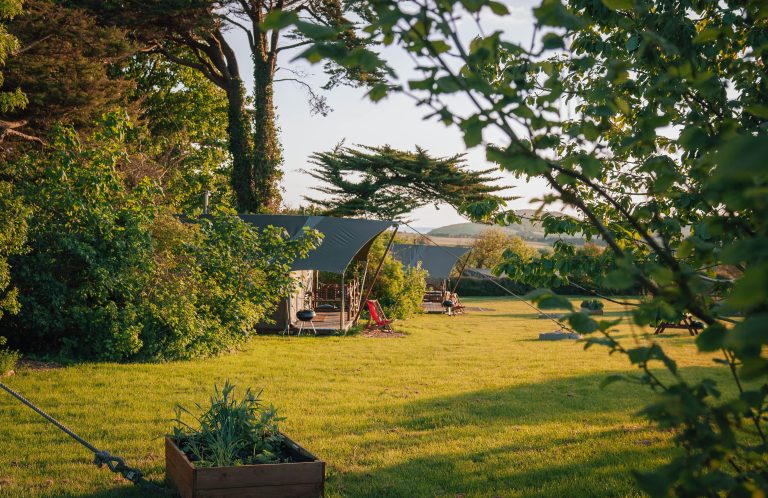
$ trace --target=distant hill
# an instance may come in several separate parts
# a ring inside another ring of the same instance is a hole
[[[540,223],[526,218],[536,217],[536,210],[525,209],[516,211],[517,214],[524,217],[519,224],[512,225],[505,227],[499,227],[511,236],[518,236],[526,240],[533,241],[545,242],[556,239],[556,237],[545,237],[544,230]],[[475,238],[491,227],[487,225],[475,223],[459,223],[436,228],[430,231],[427,235],[438,237],[461,238]],[[583,239],[579,237],[573,238],[569,237],[563,237],[564,239],[578,242]],[[550,212],[548,213],[557,216],[567,216],[563,213],[557,212]],[[541,212],[538,217],[542,216]]]

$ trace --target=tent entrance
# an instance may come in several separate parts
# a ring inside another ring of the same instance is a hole
[[[323,282],[319,271],[315,273],[312,290],[307,293],[305,300],[306,309],[313,309],[317,314],[314,325],[321,330],[347,330],[354,325],[356,311],[360,305],[361,297],[361,287],[360,280],[355,276],[349,277],[340,282]]]

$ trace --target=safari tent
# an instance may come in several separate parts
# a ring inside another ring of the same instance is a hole
[[[444,311],[443,303],[450,299],[460,310],[458,297],[453,290],[448,288],[449,279],[454,268],[462,257],[472,248],[468,247],[448,247],[433,245],[403,244],[394,244],[392,251],[393,257],[398,260],[407,268],[419,266],[428,272],[427,281],[428,286],[423,298],[422,305],[424,311],[431,313],[440,313]]]
[[[368,274],[367,257],[374,239],[397,223],[390,221],[356,219],[321,216],[287,215],[239,215],[242,220],[258,228],[271,226],[284,228],[289,237],[300,237],[305,228],[315,229],[324,235],[321,244],[304,258],[294,261],[290,271],[298,284],[294,294],[282,302],[271,318],[274,323],[262,323],[257,326],[260,330],[279,330],[288,331],[298,327],[297,310],[313,309],[317,314],[313,322],[318,331],[347,330],[356,323],[366,290],[362,287]],[[363,267],[362,275],[345,276],[346,271],[353,263],[360,263]],[[324,282],[323,275],[337,275],[333,282]]]

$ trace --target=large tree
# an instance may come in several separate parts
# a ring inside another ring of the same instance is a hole
[[[398,150],[388,146],[354,148],[339,146],[331,151],[313,154],[310,161],[318,169],[307,172],[322,183],[314,187],[316,191],[328,195],[325,199],[304,197],[313,204],[321,208],[326,214],[340,216],[376,216],[389,219],[398,219],[424,205],[446,203],[456,208],[481,202],[503,203],[506,198],[498,194],[506,187],[490,184],[499,178],[491,174],[496,169],[473,170],[467,166],[465,156],[461,154],[447,157],[434,157],[417,146],[415,152]]]
[[[113,65],[126,60],[133,52],[133,48],[121,31],[115,28],[99,26],[94,18],[81,10],[66,7],[52,0],[26,0],[23,14],[16,16],[8,25],[8,31],[18,39],[18,48],[6,64],[2,89],[7,92],[21,91],[25,96],[25,105],[11,108],[0,108],[0,138],[5,134],[6,142],[4,148],[19,147],[20,141],[42,143],[54,127],[62,123],[71,124],[83,129],[108,110],[123,103],[133,84],[110,73]]]
[[[535,43],[522,45],[490,26],[500,26],[511,15],[504,3],[488,0],[372,0],[378,16],[365,32],[387,43],[397,43],[413,58],[420,77],[376,87],[370,97],[382,99],[389,89],[402,90],[444,122],[461,128],[467,147],[484,146],[488,158],[516,176],[546,179],[550,189],[540,199],[544,205],[560,202],[582,213],[581,220],[548,217],[543,223],[550,232],[602,237],[618,266],[604,282],[625,289],[637,284],[648,294],[633,310],[634,321],[640,325],[677,320],[690,313],[705,325],[695,344],[701,352],[719,354],[715,364],[734,381],[725,395],[715,381],[683,371],[652,336],[642,343],[625,343],[610,331],[616,322],[595,320],[577,311],[567,317],[573,329],[590,334],[587,345],[604,345],[637,366],[640,374],[629,379],[653,388],[657,395],[643,413],[666,428],[675,428],[682,455],[650,475],[636,474],[642,490],[654,496],[761,496],[768,488],[768,333],[768,162],[768,80],[765,69],[768,62],[768,9],[762,0],[543,0],[535,10]],[[328,48],[338,42],[320,40],[313,53],[344,60]],[[540,291],[538,303],[571,306],[567,300]],[[716,275],[725,264],[737,270],[727,279]],[[491,218],[496,207],[487,203],[484,214]],[[668,376],[660,378],[657,368],[666,368]]]
[[[14,312],[18,310],[17,290],[11,284],[8,257],[21,252],[25,241],[27,226],[25,216],[25,207],[19,198],[13,191],[13,185],[5,178],[6,172],[3,166],[0,170],[0,319],[5,312]],[[17,88],[12,91],[0,92],[0,116],[6,113],[25,106],[27,102],[26,96]],[[10,56],[19,48],[18,40],[7,31],[5,24],[0,24],[0,68]],[[0,4],[0,21],[6,21],[20,14],[22,9],[22,0],[11,0]],[[16,129],[23,125],[0,120],[0,143],[8,135],[19,136],[26,139],[27,135]],[[0,85],[3,85],[3,73],[0,71]]]
[[[228,125],[229,147],[233,159],[232,182],[240,212],[270,211],[279,208],[280,198],[279,186],[282,159],[274,105],[274,82],[291,81],[309,87],[313,108],[325,112],[325,102],[301,78],[290,76],[275,78],[280,69],[290,72],[290,68],[280,66],[279,61],[290,57],[288,51],[297,50],[309,43],[305,35],[322,35],[324,29],[330,35],[340,29],[346,47],[352,49],[359,44],[350,23],[344,16],[352,11],[346,3],[336,0],[187,0],[160,3],[150,0],[109,1],[73,0],[75,4],[86,6],[105,23],[124,27],[148,50],[157,51],[173,62],[197,70],[226,93],[228,102]],[[254,66],[254,86],[252,95],[247,95],[238,58],[226,34],[230,29],[245,32]],[[325,67],[330,77],[328,88],[340,83],[364,84],[377,78],[376,73],[348,69],[332,64]],[[296,21],[296,30],[285,30],[290,21]]]

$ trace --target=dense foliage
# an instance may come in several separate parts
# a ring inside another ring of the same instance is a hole
[[[427,272],[420,268],[404,268],[401,262],[395,259],[390,251],[385,256],[381,271],[371,293],[371,299],[378,299],[386,311],[389,318],[405,318],[421,312],[421,304],[426,287]],[[368,264],[369,272],[373,272],[384,254],[385,244],[391,234],[385,232],[374,241],[368,256]],[[371,283],[367,281],[366,288]],[[369,280],[373,276],[369,274]]]
[[[537,251],[529,245],[519,236],[511,236],[498,227],[492,227],[483,231],[476,239],[470,251],[464,255],[454,268],[454,272],[464,267],[471,268],[494,269],[504,261],[504,255],[507,250],[521,261],[527,262],[536,256]]]
[[[714,380],[691,375],[679,368],[659,342],[623,344],[611,333],[614,323],[575,312],[568,317],[572,328],[589,335],[587,346],[602,345],[637,366],[640,374],[627,380],[647,385],[656,395],[642,413],[665,428],[674,429],[682,455],[650,474],[636,474],[641,489],[653,496],[761,496],[768,488],[768,333],[768,204],[767,199],[768,103],[768,9],[762,0],[568,0],[544,0],[533,11],[536,21],[534,41],[529,48],[509,39],[508,33],[492,29],[512,16],[504,3],[488,0],[435,0],[413,1],[371,0],[376,15],[365,29],[370,37],[406,50],[420,76],[403,83],[374,52],[362,59],[340,49],[340,43],[326,37],[305,53],[309,60],[327,57],[351,66],[384,67],[392,79],[369,92],[374,100],[384,99],[389,91],[404,91],[433,116],[462,129],[467,147],[484,146],[488,158],[516,177],[546,179],[550,189],[539,198],[543,206],[559,202],[580,213],[581,218],[548,218],[543,223],[549,232],[601,237],[615,258],[616,270],[609,275],[611,284],[622,289],[637,285],[648,294],[634,311],[634,322],[644,326],[660,318],[673,322],[691,314],[706,325],[695,344],[702,352],[718,354],[711,368],[723,369],[732,377],[734,395],[724,393]],[[488,203],[463,207],[470,216],[502,222],[514,221],[515,215]],[[544,291],[535,296],[541,305],[571,305]],[[724,280],[715,273],[727,264],[735,270]],[[658,368],[668,370],[668,378],[660,379]]]
[[[270,313],[280,296],[286,295],[293,285],[287,269],[294,258],[305,254],[318,241],[314,234],[288,241],[278,229],[257,232],[227,212],[184,225],[159,199],[160,191],[147,179],[128,189],[118,167],[126,157],[126,136],[132,132],[126,120],[111,114],[93,136],[82,142],[72,130],[62,129],[53,141],[49,152],[26,155],[17,164],[21,193],[31,212],[29,218],[28,253],[11,257],[12,277],[19,289],[20,313],[4,317],[3,328],[14,345],[45,352],[60,352],[73,357],[113,359],[148,358],[157,359],[182,358],[210,355],[237,345],[251,333],[256,323]]]
[[[140,50],[160,54],[169,62],[193,70],[213,84],[226,96],[228,149],[232,157],[230,182],[239,212],[273,212],[279,209],[281,198],[279,183],[282,177],[282,151],[279,139],[274,102],[275,83],[285,82],[299,85],[307,90],[309,102],[313,112],[327,114],[330,110],[323,95],[308,84],[302,74],[289,66],[289,55],[309,43],[305,35],[342,30],[343,46],[350,49],[360,48],[360,42],[346,17],[360,12],[353,3],[334,0],[307,1],[301,0],[274,1],[258,0],[183,0],[171,2],[158,2],[154,0],[111,1],[95,0],[71,0],[65,3],[82,8],[95,17],[103,28],[114,27],[124,30]],[[366,85],[379,80],[376,71],[352,70],[328,61],[324,69],[329,78],[324,88],[329,89],[341,84]],[[245,35],[253,71],[253,91],[246,91],[240,65],[228,32],[234,30]],[[287,29],[291,20],[297,21],[295,29]]]
[[[137,184],[147,176],[162,186],[165,198],[181,212],[187,213],[202,209],[202,195],[205,190],[211,192],[211,203],[217,206],[234,207],[235,199],[229,184],[232,162],[227,149],[227,96],[197,71],[171,63],[157,54],[139,54],[120,69],[121,76],[135,83],[135,88],[129,97],[136,121],[145,125],[137,128],[132,141],[140,150],[120,166],[128,184]]]
[[[214,393],[210,399],[210,406],[204,407],[198,404],[196,408],[199,413],[193,413],[180,405],[176,406],[176,423],[170,436],[179,447],[197,467],[221,467],[262,463],[277,463],[289,460],[284,436],[280,433],[278,423],[284,419],[277,416],[277,410],[271,406],[264,406],[260,400],[261,391],[256,395],[248,388],[241,399],[234,395],[235,386],[227,380],[222,388],[214,387]],[[185,422],[185,416],[193,417],[191,422]]]
[[[339,216],[372,216],[384,219],[398,219],[418,208],[447,199],[455,206],[483,201],[503,202],[504,198],[497,196],[503,188],[489,184],[498,178],[489,175],[493,169],[477,171],[469,169],[464,156],[433,157],[417,146],[415,152],[397,150],[387,146],[354,148],[339,146],[331,151],[312,155],[309,162],[318,168],[307,172],[322,183],[313,189],[331,197],[320,199],[305,197],[308,201],[324,210],[325,214]]]
[[[4,128],[7,135],[2,147],[7,154],[19,148],[23,150],[47,141],[48,137],[59,123],[72,125],[83,131],[87,130],[100,115],[121,105],[134,84],[114,73],[114,68],[132,55],[134,48],[123,32],[114,28],[99,26],[94,18],[79,10],[70,8],[63,2],[51,0],[25,0],[23,12],[7,24],[8,29],[19,41],[16,51],[8,59],[2,89],[8,92],[20,90],[25,96],[25,105],[10,109],[0,108],[0,131]]]
[[[531,257],[523,258],[512,248],[503,254],[496,270],[519,282],[532,286],[553,288],[571,285],[588,292],[613,293],[636,293],[638,287],[628,288],[626,286],[612,287],[612,278],[609,278],[617,268],[614,254],[594,244],[588,244],[577,246],[557,240],[553,245],[553,251],[543,251]]]

